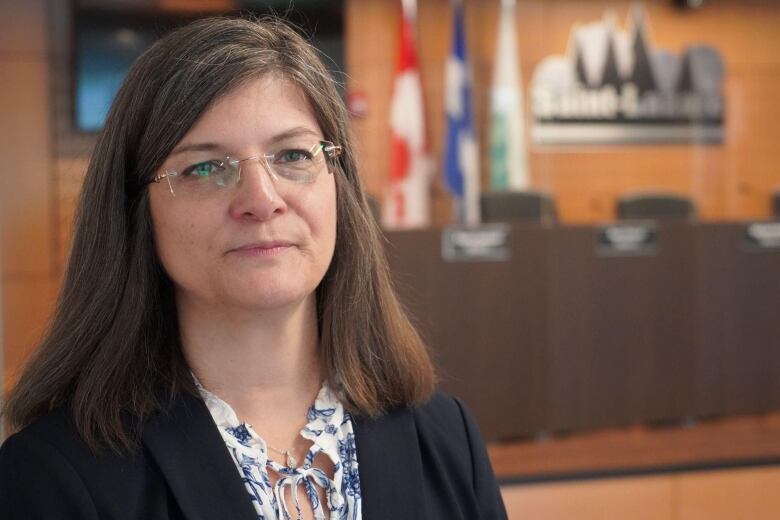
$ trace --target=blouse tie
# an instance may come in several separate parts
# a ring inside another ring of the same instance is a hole
[[[293,468],[281,464],[269,458],[267,444],[248,423],[239,421],[237,415],[227,403],[195,382],[216,424],[246,487],[260,520],[297,520],[302,518],[301,497],[299,492],[302,487],[316,520],[361,520],[361,494],[354,432],[351,417],[327,386],[323,385],[314,403],[306,414],[308,422],[299,435],[313,442],[299,467]],[[335,467],[332,480],[322,469],[313,466],[314,458],[321,453],[328,457]],[[269,470],[274,471],[279,477],[272,486],[269,476]],[[291,496],[295,515],[288,509],[286,496]],[[326,503],[321,503],[318,488],[325,491]]]

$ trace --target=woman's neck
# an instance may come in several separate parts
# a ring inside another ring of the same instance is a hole
[[[301,303],[287,308],[264,312],[249,312],[232,309],[221,312],[202,302],[178,301],[178,307],[183,352],[191,368],[203,386],[227,402],[242,420],[273,416],[282,419],[289,414],[289,420],[303,416],[316,396],[322,381],[318,351],[318,338],[315,301],[312,295]]]

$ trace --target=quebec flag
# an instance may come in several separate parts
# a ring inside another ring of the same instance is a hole
[[[452,50],[446,64],[445,89],[445,110],[447,118],[447,133],[444,156],[444,173],[447,185],[455,200],[456,220],[457,224],[474,225],[479,224],[479,155],[474,123],[471,95],[471,73],[467,58],[463,6],[462,0],[453,0],[453,17],[454,25]]]

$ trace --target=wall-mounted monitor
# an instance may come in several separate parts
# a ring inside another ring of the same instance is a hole
[[[117,3],[103,0],[83,0],[74,4],[73,20],[75,45],[73,103],[75,128],[83,132],[96,132],[102,128],[112,101],[130,66],[136,58],[167,32],[202,16],[218,14],[237,15],[242,13],[255,16],[275,12],[299,27],[328,58],[325,63],[334,73],[340,85],[344,69],[343,50],[343,16],[341,0],[293,3],[290,9],[280,9],[279,2],[245,1],[237,2],[234,10],[205,13],[164,10],[154,7],[154,2]]]

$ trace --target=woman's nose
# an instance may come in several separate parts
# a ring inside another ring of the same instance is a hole
[[[271,175],[266,169],[262,158],[251,158],[243,160],[239,163],[239,178],[231,204],[231,214],[234,218],[247,219],[253,219],[264,221],[286,212],[287,208],[286,202],[278,190],[276,184]]]

